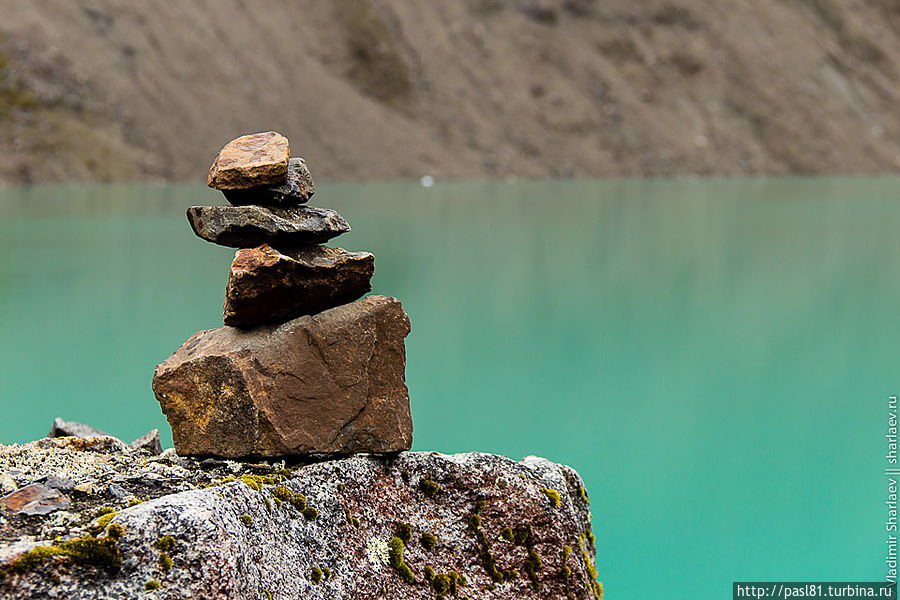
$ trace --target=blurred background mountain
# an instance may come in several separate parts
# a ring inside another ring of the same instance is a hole
[[[246,1],[0,0],[0,177],[0,183],[14,184],[80,180],[195,180],[204,176],[217,149],[238,134],[273,129],[283,132],[320,179],[394,179],[432,175],[444,178],[699,175],[892,172],[900,169],[900,0],[642,0],[427,0]]]

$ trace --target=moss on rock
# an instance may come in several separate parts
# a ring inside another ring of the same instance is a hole
[[[99,568],[111,574],[117,573],[121,569],[122,561],[121,554],[117,544],[117,539],[111,537],[97,538],[87,536],[64,542],[56,542],[51,546],[39,546],[25,553],[9,566],[7,570],[14,573],[26,573],[32,571],[49,558],[56,556],[68,557],[76,565]]]
[[[88,532],[93,535],[97,535],[104,531],[111,521],[117,514],[114,510],[110,509],[107,511],[109,507],[105,507],[95,514],[99,515],[94,522],[87,527]]]
[[[555,490],[548,488],[542,488],[540,491],[545,494],[550,501],[552,507],[557,508],[560,504],[561,500],[559,492]]]
[[[420,540],[422,547],[427,550],[432,550],[437,544],[437,540],[436,536],[428,532],[426,532],[421,535]]]
[[[427,496],[432,496],[437,493],[440,489],[440,485],[428,478],[424,478],[419,481],[418,488]]]
[[[413,530],[411,525],[407,523],[398,523],[395,534],[397,538],[398,537],[403,541],[404,545],[408,545],[412,538],[412,532]]]
[[[403,581],[409,584],[415,583],[415,578],[411,570],[404,561],[403,556],[403,551],[405,546],[401,538],[395,537],[388,543],[389,553],[389,564],[400,576]]]
[[[174,548],[175,542],[175,537],[168,535],[160,537],[154,544],[154,547],[159,550],[165,552],[170,552]]]

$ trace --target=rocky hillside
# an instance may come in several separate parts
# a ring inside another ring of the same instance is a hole
[[[900,6],[897,0],[724,1],[460,0],[454,2],[390,0],[277,1],[195,0],[189,2],[105,0],[0,1],[0,146],[10,150],[0,164],[0,183],[100,179],[201,179],[213,152],[237,134],[275,129],[290,137],[294,150],[307,158],[315,176],[330,178],[503,177],[788,173],[885,172],[900,170]]]

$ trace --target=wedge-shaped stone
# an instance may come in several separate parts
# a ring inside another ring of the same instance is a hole
[[[265,243],[288,246],[323,242],[350,231],[350,226],[340,214],[333,210],[307,206],[291,208],[266,208],[259,206],[194,206],[187,209],[187,217],[196,235],[207,241],[221,245],[239,248],[257,246]]]
[[[189,338],[174,354],[156,368],[152,387],[172,429],[175,447],[179,454],[229,457],[398,452],[411,448],[412,426],[405,376],[405,338],[410,330],[409,320],[398,299],[371,295],[350,304],[275,326],[262,327],[249,331],[228,327],[202,331]]]
[[[240,136],[226,144],[216,157],[209,171],[207,182],[209,187],[220,190],[243,189],[263,186],[278,185],[284,182],[287,174],[289,157],[289,144],[287,139],[276,131]]]
[[[286,179],[281,185],[245,190],[224,190],[223,193],[228,201],[234,205],[255,205],[281,207],[289,207],[296,206],[306,203],[315,192],[314,185],[311,174],[303,158],[290,158]]]
[[[302,315],[313,314],[357,299],[372,289],[370,280],[374,272],[374,256],[367,252],[349,252],[343,249],[323,246],[307,246],[288,251],[280,251],[265,245],[254,248],[238,250],[231,266],[227,285],[223,319],[225,324],[240,327],[251,327],[262,324],[283,322]]]

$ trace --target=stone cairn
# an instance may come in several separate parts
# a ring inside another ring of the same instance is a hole
[[[212,243],[238,248],[229,271],[224,307],[224,327],[197,332],[156,369],[152,387],[172,430],[177,453],[236,458],[397,452],[411,448],[412,424],[405,378],[405,338],[410,330],[408,317],[397,299],[383,296],[361,297],[370,291],[375,257],[369,252],[355,252],[319,245],[350,230],[347,221],[334,210],[306,206],[315,188],[304,158],[291,158],[288,140],[277,132],[241,136],[225,145],[212,164],[207,182],[210,187],[222,191],[230,206],[190,206],[186,215],[196,235]]]

